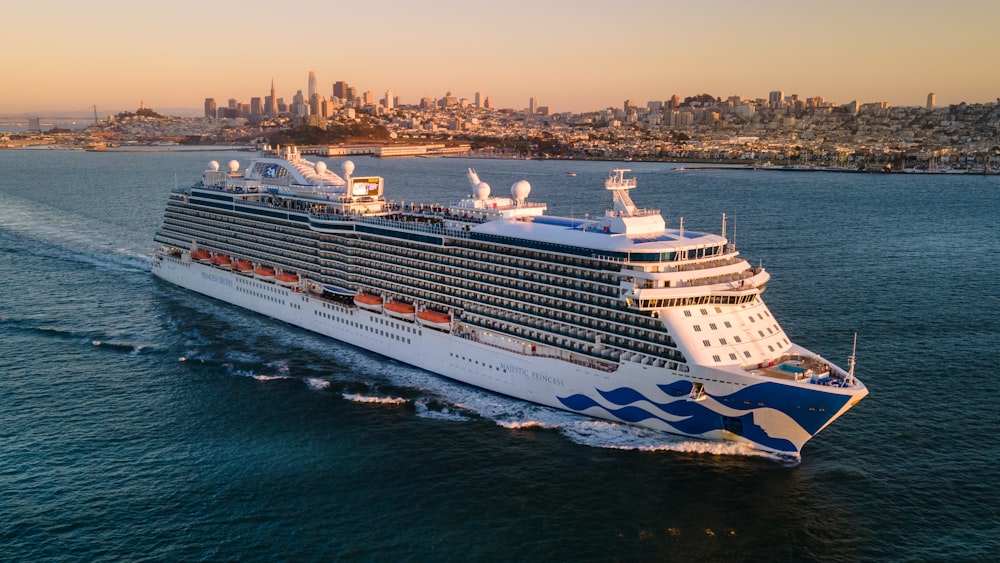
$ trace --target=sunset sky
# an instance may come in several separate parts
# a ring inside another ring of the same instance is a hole
[[[0,113],[76,111],[96,105],[102,114],[137,108],[141,100],[152,109],[189,108],[199,113],[205,98],[213,96],[222,107],[228,99],[267,95],[273,77],[278,95],[289,102],[297,90],[306,91],[308,71],[316,71],[322,95],[331,96],[333,82],[342,80],[379,98],[389,89],[406,104],[451,93],[472,100],[477,90],[490,97],[497,107],[523,109],[532,95],[553,112],[597,110],[632,100],[638,103],[701,94],[765,98],[772,89],[804,97],[821,96],[836,103],[885,101],[892,105],[924,105],[928,91],[936,93],[938,105],[991,102],[1000,97],[1000,74],[997,63],[1000,2],[993,0],[914,0],[814,2],[768,1],[575,0],[564,2],[509,0],[501,2],[384,0],[376,2],[299,0],[295,2],[190,0],[153,3],[116,0],[33,0],[4,6]]]

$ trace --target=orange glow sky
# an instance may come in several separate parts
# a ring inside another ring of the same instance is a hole
[[[342,80],[379,98],[389,89],[405,104],[450,92],[471,100],[479,90],[501,108],[523,109],[532,95],[553,112],[598,110],[631,99],[637,103],[700,94],[765,98],[772,89],[804,97],[821,96],[836,103],[885,101],[892,105],[924,105],[928,92],[936,92],[938,105],[991,102],[1000,97],[997,32],[1000,27],[1000,2],[989,0],[884,0],[826,2],[772,1],[574,0],[570,2],[443,0],[359,2],[300,0],[295,2],[175,0],[169,2],[34,0],[8,3],[3,9],[2,90],[0,114],[81,110],[96,105],[101,115],[138,107],[141,99],[149,108],[201,108],[207,96],[223,107],[228,99],[267,95],[273,77],[280,97],[290,102],[297,89],[306,92],[308,71],[316,71],[321,95],[331,96],[333,81]]]

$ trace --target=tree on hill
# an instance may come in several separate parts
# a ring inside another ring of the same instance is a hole
[[[277,132],[270,136],[269,141],[271,145],[318,145],[363,140],[367,141],[374,140],[389,140],[389,133],[387,129],[360,123],[352,123],[350,124],[332,124],[328,129],[307,125],[303,125]]]

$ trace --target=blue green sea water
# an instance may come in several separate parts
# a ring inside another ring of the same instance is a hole
[[[718,233],[723,212],[744,256],[773,274],[764,299],[792,339],[845,365],[857,331],[858,374],[872,394],[810,442],[796,467],[707,444],[563,413],[492,395],[162,283],[149,275],[151,252],[170,188],[195,182],[210,160],[247,162],[251,154],[238,152],[93,153],[78,151],[0,150],[0,561],[774,561],[995,561],[1000,543],[998,346],[1000,177],[676,170],[672,164],[545,161],[355,158],[356,173],[383,175],[390,199],[431,203],[455,201],[469,192],[464,170],[471,165],[499,193],[521,178],[533,184],[530,200],[547,202],[551,213],[581,217],[603,211],[611,202],[601,183],[611,167],[627,165],[640,180],[632,198],[642,207],[660,208],[670,225]]]

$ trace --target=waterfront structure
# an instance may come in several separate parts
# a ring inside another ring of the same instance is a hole
[[[623,169],[613,171],[605,183],[615,204],[603,217],[583,219],[545,216],[546,204],[528,201],[531,186],[523,180],[512,185],[510,197],[497,197],[472,169],[468,172],[475,195],[452,205],[395,205],[386,200],[382,177],[353,175],[354,165],[345,161],[342,177],[301,157],[295,147],[283,147],[281,154],[259,158],[243,171],[235,160],[225,172],[214,162],[195,186],[172,192],[157,240],[152,273],[166,281],[472,385],[555,408],[709,440],[726,440],[796,459],[804,443],[868,394],[865,386],[849,371],[790,341],[760,297],[771,275],[743,259],[723,231],[720,235],[667,228],[660,211],[637,208],[628,193],[638,185]]]

